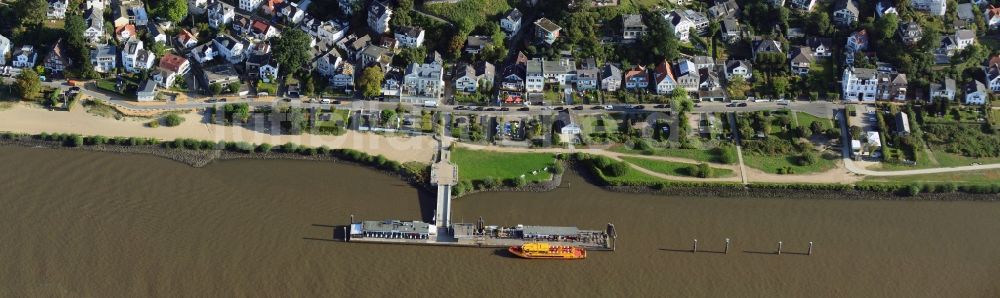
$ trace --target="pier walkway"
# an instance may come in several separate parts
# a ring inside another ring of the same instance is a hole
[[[431,166],[431,183],[437,186],[437,199],[434,219],[436,227],[446,229],[451,226],[451,200],[452,194],[451,187],[457,183],[457,169],[454,165],[450,163],[450,139],[445,136],[446,129],[444,129],[445,123],[444,121],[445,117],[442,117],[442,134],[439,139],[439,145],[437,157],[437,161]]]

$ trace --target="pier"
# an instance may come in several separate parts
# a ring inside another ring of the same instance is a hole
[[[488,226],[481,217],[476,223],[452,223],[452,188],[458,181],[458,170],[450,161],[450,140],[442,133],[439,139],[438,153],[431,167],[430,183],[437,187],[436,202],[433,223],[427,223],[420,221],[380,220],[355,221],[353,215],[345,240],[352,242],[478,247],[500,247],[518,246],[528,242],[544,242],[556,245],[566,245],[579,247],[591,250],[614,250],[615,241],[617,234],[613,225],[609,223],[604,230],[582,230],[574,227],[518,225],[512,226]]]

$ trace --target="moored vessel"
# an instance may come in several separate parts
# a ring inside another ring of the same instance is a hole
[[[519,257],[529,259],[585,259],[587,254],[585,249],[571,246],[565,246],[551,245],[547,243],[526,243],[520,246],[512,246],[508,248],[509,252]]]

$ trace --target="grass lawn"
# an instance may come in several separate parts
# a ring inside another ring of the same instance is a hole
[[[748,154],[744,153],[744,161],[746,166],[758,169],[768,173],[777,173],[780,168],[791,168],[794,174],[803,174],[821,172],[834,168],[835,164],[834,160],[823,157],[819,158],[817,162],[811,165],[805,166],[800,166],[795,162],[797,157],[793,155],[787,156],[769,156],[757,154]]]
[[[808,113],[802,112],[796,112],[796,116],[798,121],[799,126],[809,128],[813,122],[820,122],[823,126],[824,130],[833,127],[832,119],[821,118]]]
[[[630,168],[629,168],[624,175],[616,177],[609,176],[602,173],[599,173],[607,183],[613,185],[618,184],[622,185],[639,184],[651,184],[665,181],[659,178],[648,175]],[[601,169],[595,169],[595,171],[601,172]]]
[[[565,104],[565,97],[564,93],[550,90],[545,90],[543,93],[543,98],[545,102],[554,105],[560,105]]]
[[[946,183],[981,184],[992,184],[1000,180],[1000,170],[984,170],[980,171],[971,171],[947,173],[943,173],[919,175],[884,177],[879,177],[869,176],[864,179],[865,182],[890,182],[903,184],[918,183]]]
[[[719,157],[713,152],[715,150],[703,149],[690,149],[668,148],[661,148],[657,149],[654,149],[652,155],[685,158],[705,162],[718,162]],[[623,146],[616,146],[611,149],[612,151],[629,154],[643,154],[642,151],[637,150]]]
[[[496,19],[495,16],[505,13],[512,8],[506,0],[466,0],[456,3],[442,3],[425,5],[425,10],[432,14],[451,21],[463,32],[470,32],[479,25]]]
[[[593,133],[604,132],[608,133],[617,132],[618,126],[618,122],[613,118],[606,115],[589,115],[580,117],[580,124],[583,135],[589,135]],[[604,127],[599,129],[598,122],[599,118],[604,120]]]
[[[695,164],[674,162],[633,157],[620,157],[624,160],[637,166],[656,172],[668,175],[681,176],[693,176],[688,169],[689,167],[696,166]],[[732,170],[712,167],[713,171],[712,175],[708,177],[712,178],[725,177],[730,177],[734,174]]]
[[[554,154],[544,153],[513,153],[473,150],[457,147],[452,150],[451,162],[457,166],[459,178],[466,181],[479,180],[489,177],[501,179],[511,179],[516,178],[523,174],[528,182],[539,182],[551,180],[551,173],[543,169],[554,165],[555,159]],[[532,174],[531,171],[537,171],[537,174]]]

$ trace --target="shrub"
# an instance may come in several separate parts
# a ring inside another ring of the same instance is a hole
[[[915,196],[919,194],[921,190],[921,187],[917,185],[910,185],[905,189],[906,193],[906,195],[911,196]]]
[[[796,163],[801,166],[806,166],[814,164],[818,162],[818,158],[817,154],[811,151],[807,151],[802,154],[796,159]]]
[[[562,163],[560,162],[556,162],[550,169],[550,171],[554,174],[559,175],[564,173],[565,169]]]
[[[184,120],[185,119],[176,114],[169,114],[163,118],[164,122],[165,125],[169,127],[174,127],[180,125]]]
[[[152,120],[147,123],[147,127],[154,128],[156,128],[160,126],[160,120],[156,119],[157,120]]]
[[[293,153],[298,152],[299,148],[299,146],[294,143],[289,142],[283,145],[282,146],[281,151],[287,153]]]
[[[69,144],[71,147],[80,147],[84,145],[84,139],[82,136],[78,135],[72,135],[70,139]]]
[[[323,145],[318,148],[319,153],[324,155],[329,154],[330,150],[329,146]]]
[[[697,165],[698,174],[695,176],[702,178],[706,178],[711,177],[714,175],[713,170],[708,164],[704,163],[701,163]]]
[[[241,152],[248,153],[253,152],[255,148],[252,144],[245,142],[237,142],[235,148]]]
[[[272,147],[273,146],[268,143],[263,143],[258,146],[256,151],[259,152],[266,153],[271,151]]]
[[[602,169],[603,173],[609,176],[615,177],[619,177],[625,175],[628,170],[628,165],[623,162],[613,162]]]

